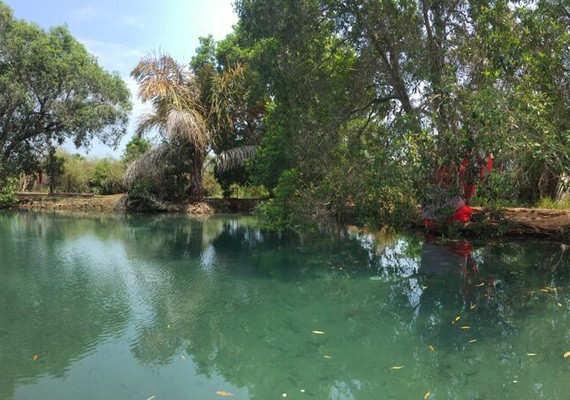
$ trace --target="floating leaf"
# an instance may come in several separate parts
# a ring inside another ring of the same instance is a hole
[[[180,359],[183,361],[187,359],[186,358],[184,355],[180,355]]]
[[[39,356],[37,354],[33,356],[33,360],[34,362],[38,360]]]
[[[526,355],[532,357],[532,356],[536,356],[538,354],[536,353],[526,353]]]
[[[234,394],[230,392],[224,391],[216,391],[216,393],[217,395],[225,397],[234,396]]]
[[[154,400],[156,397],[156,395],[154,395],[150,397],[146,400]]]
[[[570,351],[568,351],[564,353],[564,358],[566,358],[570,357]]]
[[[484,286],[485,283],[483,282],[481,283],[476,285],[476,287],[479,287]]]
[[[452,322],[452,324],[454,324],[460,320],[461,318],[461,316],[457,316]]]
[[[431,352],[435,351],[435,348],[431,343],[428,347],[430,351],[433,351]]]
[[[382,277],[380,276],[374,276],[370,277],[370,280],[377,281],[383,280],[382,279]]]
[[[471,327],[466,325],[462,326],[461,327],[462,330],[467,330],[471,329]]]
[[[426,290],[428,287],[429,286],[421,286],[422,290]]]
[[[325,332],[317,330],[313,330],[312,332],[313,334],[324,335],[325,333]]]
[[[431,392],[429,391],[424,395],[423,399],[426,400],[431,396]]]
[[[333,357],[328,355],[324,355],[324,358],[328,359],[332,359]]]
[[[473,343],[477,342],[477,339],[472,339],[467,342],[469,343]]]
[[[542,288],[541,287],[540,291],[548,293],[549,291],[549,290]]]
[[[403,366],[393,366],[389,368],[392,370],[399,370],[405,367]]]
[[[470,310],[472,310],[476,309],[476,305],[475,304],[471,304],[470,306]]]

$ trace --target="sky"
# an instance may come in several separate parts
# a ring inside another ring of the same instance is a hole
[[[141,58],[152,52],[160,51],[168,53],[180,62],[186,63],[190,61],[199,43],[198,38],[212,34],[216,40],[224,39],[238,19],[233,10],[233,0],[90,0],[1,0],[13,9],[15,18],[27,20],[47,29],[53,26],[67,25],[72,35],[85,46],[90,53],[97,57],[99,63],[105,70],[118,72],[126,82],[132,94],[133,106],[128,131],[118,147],[114,150],[96,141],[86,153],[85,149],[78,151],[70,144],[63,145],[66,150],[98,157],[112,156],[116,158],[120,157],[133,134],[138,116],[147,108],[136,99],[136,83],[128,75]]]

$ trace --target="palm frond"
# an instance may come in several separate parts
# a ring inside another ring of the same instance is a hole
[[[258,146],[254,145],[245,145],[239,147],[233,148],[222,152],[217,156],[215,160],[215,164],[217,169],[222,172],[234,169],[243,166],[247,160],[253,158],[257,152]]]
[[[170,136],[174,138],[183,138],[195,146],[199,149],[204,149],[209,141],[210,137],[210,131],[208,130],[206,122],[201,113],[194,109],[181,110],[177,109],[173,109],[169,112],[167,120],[166,128]]]
[[[232,124],[232,112],[237,108],[236,104],[236,100],[244,97],[246,92],[245,81],[246,67],[240,63],[235,66],[225,70],[220,74],[214,76],[212,80],[212,89],[210,97],[211,106],[210,115],[214,114],[218,127],[225,124],[231,128]]]
[[[159,114],[151,112],[146,112],[138,118],[138,120],[135,133],[140,136],[151,131],[156,130],[160,133],[165,129],[164,118]]]
[[[166,144],[152,149],[144,154],[129,165],[125,173],[125,183],[127,187],[131,187],[138,182],[149,180],[156,182],[163,180],[167,165],[180,162],[182,157],[185,157],[185,151],[178,146]]]

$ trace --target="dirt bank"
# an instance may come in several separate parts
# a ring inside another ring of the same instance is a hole
[[[492,231],[494,228],[498,234],[503,234],[509,236],[527,236],[550,237],[559,237],[570,238],[570,210],[539,209],[537,208],[504,208],[495,215],[485,214],[479,209],[475,211],[479,214],[479,218],[475,215],[474,220],[480,219],[480,222],[472,222],[465,225],[465,231],[471,231],[485,230]]]
[[[467,223],[461,230],[468,235],[494,235],[541,237],[570,238],[570,210],[561,210],[526,208],[506,208],[495,214],[487,213],[480,209],[475,209],[474,222]],[[75,210],[85,212],[110,212],[115,211],[115,205],[122,198],[122,194],[105,196],[73,194],[64,194],[52,196],[39,193],[19,193],[19,204],[14,208],[37,210]],[[259,200],[242,200],[237,206],[227,200],[215,199],[210,199],[206,201],[214,210],[223,212],[234,211],[249,211]]]

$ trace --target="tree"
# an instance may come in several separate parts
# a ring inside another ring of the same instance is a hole
[[[383,0],[366,2],[350,0],[305,0],[292,3],[284,0],[241,0],[235,3],[240,20],[235,32],[241,45],[250,56],[250,65],[261,78],[269,100],[265,122],[266,133],[255,163],[255,174],[274,192],[273,206],[317,216],[357,214],[358,218],[399,215],[398,208],[410,209],[410,203],[429,202],[439,189],[450,195],[461,190],[459,167],[467,159],[469,167],[469,182],[479,181],[473,171],[484,153],[496,155],[498,172],[514,179],[516,195],[522,200],[529,185],[542,194],[551,193],[561,175],[570,168],[570,147],[568,123],[569,20],[567,3],[558,0],[528,1]],[[445,188],[435,186],[436,172],[441,166],[452,172],[452,184]]]
[[[65,27],[56,27],[47,31],[21,20],[15,20],[10,9],[0,2],[0,165],[2,169],[0,177],[21,171],[30,172],[37,168],[43,155],[50,147],[60,145],[68,138],[78,147],[87,146],[94,137],[108,144],[116,144],[124,133],[131,106],[127,87],[118,75],[104,71],[82,45],[74,39]]]
[[[192,201],[200,201],[204,194],[202,178],[205,158],[209,151],[214,151],[222,162],[223,168],[231,168],[236,165],[236,160],[243,160],[251,155],[251,149],[245,146],[238,150],[228,149],[227,143],[243,143],[248,137],[251,131],[249,122],[242,111],[245,69],[239,65],[218,70],[212,65],[209,53],[212,51],[203,42],[203,49],[198,51],[198,58],[193,61],[194,73],[167,55],[152,55],[141,60],[131,74],[139,84],[139,97],[145,102],[150,102],[153,110],[142,118],[138,127],[138,133],[142,134],[154,129],[160,133],[164,141],[162,145],[148,152],[131,165],[127,173],[127,178],[132,185],[152,181],[151,177],[170,182],[173,189],[188,186],[187,197]],[[160,188],[153,188],[154,194],[167,194]],[[190,177],[186,183],[186,176]]]
[[[139,136],[135,136],[127,143],[125,149],[123,157],[123,162],[128,165],[137,159],[150,150],[152,146],[150,142],[146,139]]]
[[[201,93],[195,76],[168,55],[164,54],[159,56],[151,55],[141,60],[131,74],[139,84],[138,95],[143,102],[150,102],[152,106],[152,111],[141,118],[137,130],[139,134],[155,129],[166,139],[178,141],[191,163],[189,171],[180,171],[190,173],[189,198],[194,201],[200,200],[203,194],[202,181],[202,169],[208,143],[210,142],[212,134],[207,124],[207,116],[200,100]],[[147,162],[159,155],[170,156],[173,152],[165,152],[159,148],[147,158],[141,158],[139,163],[133,167],[149,165]]]

